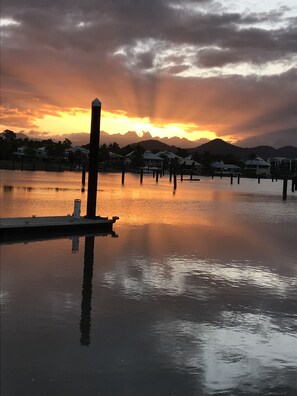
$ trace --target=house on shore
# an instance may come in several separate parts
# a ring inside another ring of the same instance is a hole
[[[246,175],[249,176],[258,176],[269,177],[270,175],[270,163],[269,163],[260,157],[256,156],[255,158],[244,161],[245,166],[244,170]]]
[[[219,175],[234,175],[242,172],[242,168],[234,164],[226,164],[222,161],[216,161],[212,163],[211,164],[211,169],[212,169],[214,174]]]
[[[145,151],[143,155],[144,165],[145,170],[151,171],[149,170],[159,170],[163,168],[164,159],[158,154],[155,154],[150,151]]]

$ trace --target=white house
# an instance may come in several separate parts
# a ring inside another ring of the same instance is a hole
[[[215,174],[232,175],[236,174],[240,172],[241,172],[241,168],[238,166],[234,164],[225,164],[224,161],[216,161],[212,163],[211,162],[211,167],[213,170]]]
[[[196,161],[192,159],[192,155],[187,156],[189,157],[184,158],[180,158],[179,160],[179,164],[183,166],[185,168],[196,169],[194,170],[200,171],[202,167],[202,165]]]
[[[260,157],[259,158],[258,156],[253,159],[246,160],[244,163],[245,163],[245,171],[247,175],[252,176],[270,176],[270,164],[266,161]]]
[[[154,169],[152,168],[160,169],[164,166],[163,165],[164,160],[160,155],[152,153],[151,151],[145,151],[143,155],[144,162],[146,170],[147,169]]]

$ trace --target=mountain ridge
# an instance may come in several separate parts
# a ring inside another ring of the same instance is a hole
[[[244,158],[252,154],[259,156],[264,159],[271,157],[285,157],[290,159],[297,158],[297,147],[291,146],[286,146],[276,149],[268,145],[258,146],[253,147],[249,148],[237,146],[224,141],[224,140],[217,138],[194,148],[186,149],[190,154],[197,152],[200,154],[207,152],[214,155],[232,155],[239,158]],[[130,147],[135,147],[138,145],[142,146],[146,150],[170,151],[175,152],[179,149],[175,146],[170,146],[156,139],[150,139],[131,144]]]

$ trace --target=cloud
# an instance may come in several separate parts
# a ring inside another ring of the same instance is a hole
[[[194,1],[138,0],[73,1],[2,0],[2,17],[16,22],[3,26],[2,63],[2,104],[5,123],[15,127],[36,129],[36,120],[49,114],[58,116],[62,110],[68,112],[74,109],[87,109],[92,98],[99,96],[105,110],[111,113],[123,112],[129,117],[145,117],[161,126],[167,123],[194,124],[197,130],[212,130],[219,136],[228,136],[234,138],[250,136],[256,133],[267,133],[276,128],[287,129],[296,125],[294,110],[297,89],[296,85],[297,43],[296,14],[289,7],[275,8],[266,12],[229,10],[224,3],[209,1]]]

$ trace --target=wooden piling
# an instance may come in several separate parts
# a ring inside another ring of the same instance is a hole
[[[193,173],[191,171],[190,178],[191,182],[193,179]]]
[[[172,180],[172,171],[170,171],[169,177],[169,181],[171,184]]]
[[[177,177],[175,173],[174,175],[174,190],[176,190],[177,186]]]
[[[157,169],[156,171],[156,183],[158,183],[159,176],[159,172]]]
[[[283,182],[283,200],[286,200],[287,198],[287,183],[288,181],[286,177],[284,177]]]
[[[220,178],[221,180],[223,176],[221,172],[220,174]]]
[[[230,184],[233,185],[233,176],[231,173],[230,180]]]
[[[90,146],[89,161],[88,184],[87,210],[86,217],[90,218],[94,218],[96,215],[97,186],[98,178],[98,166],[99,152],[100,130],[101,108],[101,102],[96,98],[92,103],[91,123]]]
[[[240,184],[240,175],[238,175],[237,178],[237,184]]]
[[[124,185],[125,181],[125,167],[123,167],[122,172],[121,184]]]
[[[143,182],[143,169],[141,169],[140,172],[140,184],[144,183]]]
[[[183,172],[181,170],[180,180],[183,181]]]
[[[258,184],[260,184],[261,178],[259,175],[258,180]]]

